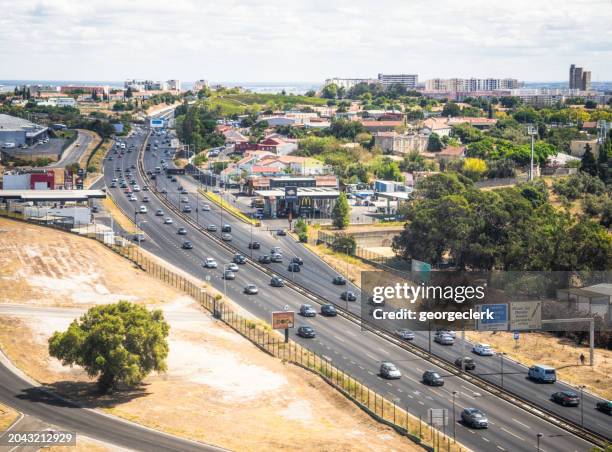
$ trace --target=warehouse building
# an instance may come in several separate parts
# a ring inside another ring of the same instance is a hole
[[[34,143],[48,138],[48,127],[39,125],[25,119],[4,114],[0,114],[0,147],[7,149],[23,146],[28,146]]]

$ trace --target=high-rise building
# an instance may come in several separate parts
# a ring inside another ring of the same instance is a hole
[[[169,90],[180,91],[181,87],[181,85],[180,81],[175,79],[171,79],[171,80],[166,81],[167,89]]]
[[[201,79],[194,82],[193,89],[195,91],[199,91],[205,88],[207,88],[210,86],[209,85],[208,81],[204,79]]]
[[[515,89],[520,86],[519,80],[510,78],[500,79],[493,78],[481,79],[473,78],[467,79],[451,78],[453,79],[431,79],[426,82],[426,89],[430,91],[468,92],[483,91],[491,91]]]
[[[399,84],[404,86],[409,89],[416,89],[418,82],[418,74],[386,74],[378,73],[378,81],[386,88],[391,85],[395,84]]]
[[[591,87],[591,71],[586,71],[581,67],[577,67],[573,64],[571,64],[569,72],[569,89],[584,91],[589,91]]]

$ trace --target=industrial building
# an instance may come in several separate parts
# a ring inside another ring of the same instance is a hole
[[[48,127],[36,124],[25,119],[4,114],[0,114],[0,146],[4,149],[9,149],[24,146],[28,146],[48,138]]]

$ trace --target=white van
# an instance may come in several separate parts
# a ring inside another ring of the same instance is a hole
[[[533,380],[544,383],[555,383],[556,379],[556,371],[553,367],[545,365],[534,365],[529,368],[528,377]]]

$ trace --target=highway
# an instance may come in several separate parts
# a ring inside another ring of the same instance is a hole
[[[354,323],[342,317],[328,318],[319,316],[307,319],[298,317],[298,325],[311,325],[317,332],[317,339],[302,339],[292,334],[293,339],[313,351],[328,358],[333,364],[362,381],[372,389],[408,408],[411,414],[426,418],[428,408],[447,408],[452,418],[453,392],[458,419],[461,408],[476,407],[487,413],[491,426],[485,430],[476,430],[456,423],[456,439],[474,450],[532,450],[535,446],[537,433],[542,433],[541,449],[549,452],[554,450],[583,451],[592,447],[589,443],[513,405],[482,391],[479,387],[445,372],[413,354],[372,333],[363,331]],[[258,317],[268,321],[272,312],[287,306],[294,310],[310,300],[287,287],[275,289],[269,285],[270,276],[249,264],[241,265],[235,281],[221,280],[222,265],[231,262],[232,254],[206,235],[199,232],[163,204],[152,191],[137,193],[139,201],[131,203],[120,188],[108,190],[123,210],[132,216],[140,205],[147,205],[149,213],[136,216],[146,236],[141,246],[194,276],[204,279],[208,274],[214,287]],[[285,256],[285,265],[273,264],[272,268],[282,274],[289,256],[288,250],[305,259],[304,270],[294,276],[303,285],[306,281],[338,303],[339,293],[346,288],[331,285],[332,270],[287,237],[279,237],[253,230],[254,238],[262,243],[262,254],[271,245],[281,246]],[[228,223],[232,224],[233,244],[249,242],[251,235],[250,227],[237,222],[213,208],[209,213],[195,208],[207,202],[201,197],[196,197],[188,177],[181,177],[180,181],[190,192],[189,203],[193,208],[190,218],[202,225]],[[517,390],[527,388],[543,403],[554,389],[550,386],[537,385],[525,381],[526,371],[521,370],[521,375],[504,375],[505,387],[516,384]],[[137,152],[105,160],[105,179],[108,187],[113,177],[137,163]],[[393,362],[402,370],[403,379],[392,381],[383,380],[377,375],[380,363],[387,360]],[[420,380],[423,370],[436,370],[446,376],[444,388],[433,388],[423,385]],[[157,189],[168,188],[167,198],[177,205],[181,205],[177,184],[162,175],[156,178]],[[152,170],[159,165],[159,158],[165,158],[165,147],[153,148],[145,154],[145,165]],[[497,360],[475,357],[479,367],[496,369]],[[434,344],[431,351],[454,358],[453,347],[444,347]],[[258,296],[243,295],[243,287],[250,282],[256,284],[260,291]],[[206,257],[215,258],[220,266],[216,269],[206,269],[201,265]],[[128,146],[134,144],[140,149],[144,134],[128,137]],[[191,240],[194,246],[193,250],[184,250],[181,246],[184,240]],[[132,169],[140,186],[145,184],[141,174]],[[610,418],[603,415],[601,429],[605,431]],[[185,227],[188,232],[186,236],[176,234],[178,227]],[[585,406],[585,419],[594,414],[592,408]],[[172,225],[161,224],[166,215],[174,220]],[[164,217],[153,215],[158,208],[164,211]],[[150,203],[139,202],[145,194],[150,198]],[[351,310],[358,310],[358,302],[350,305]],[[450,424],[445,431],[452,432],[454,427]],[[567,409],[579,414],[579,409]],[[288,280],[292,277],[283,273]]]
[[[77,137],[73,143],[64,151],[60,160],[52,164],[47,166],[47,168],[62,168],[73,163],[78,163],[84,153],[92,140],[92,137],[87,133],[77,130]]]
[[[169,435],[90,409],[82,408],[51,394],[42,388],[34,386],[17,375],[0,360],[0,402],[12,407],[21,412],[39,419],[47,423],[55,425],[67,431],[72,431],[102,441],[124,448],[136,450],[177,451],[220,451],[221,449]]]
[[[272,231],[261,231],[244,223],[201,197],[197,196],[198,182],[188,176],[177,176],[179,182],[189,193],[189,204],[194,208],[206,203],[210,204],[211,212],[200,211],[189,216],[205,227],[208,223],[217,224],[218,230],[215,236],[220,236],[221,224],[226,223],[232,226],[232,245],[237,248],[244,254],[255,259],[262,254],[268,254],[272,246],[280,246],[285,256],[284,263],[269,264],[269,268],[289,281],[294,278],[296,282],[323,298],[358,315],[361,311],[360,290],[353,285],[338,286],[332,285],[332,278],[338,273],[309,250],[290,237],[279,237]],[[528,367],[502,356],[484,357],[470,353],[473,345],[467,341],[464,345],[467,355],[473,358],[476,364],[476,369],[470,372],[523,398],[579,425],[583,425],[602,435],[611,436],[612,426],[609,416],[595,409],[596,403],[603,400],[588,393],[583,394],[583,410],[564,407],[551,401],[550,396],[553,392],[576,389],[561,382],[550,385],[541,385],[526,379]],[[462,340],[457,336],[454,346],[442,346],[431,341],[431,353],[449,362],[454,362],[461,354]],[[168,192],[168,199],[181,206],[180,195],[177,191],[177,183],[172,182],[163,174],[155,180],[158,190],[165,188]],[[145,170],[154,170],[165,149],[154,152],[144,152]],[[430,349],[430,333],[421,331],[415,334],[414,343],[426,351]],[[293,256],[300,256],[304,261],[302,271],[294,274],[287,270],[287,261]],[[350,289],[358,295],[357,302],[346,302],[340,299],[340,293]],[[389,331],[405,327],[407,323],[388,321]],[[249,250],[248,245],[252,240],[261,241],[261,250]],[[172,168],[172,159],[165,158]],[[504,370],[502,381],[501,371],[502,365]]]

